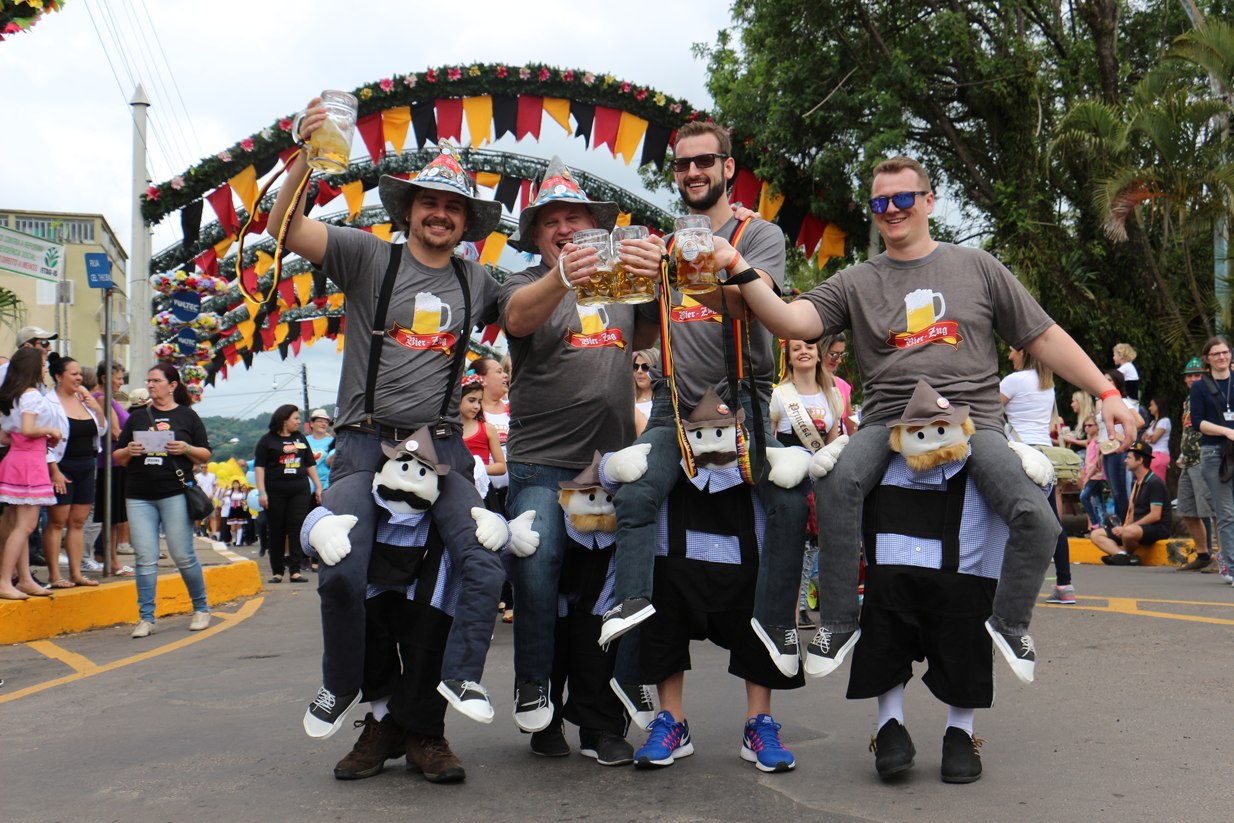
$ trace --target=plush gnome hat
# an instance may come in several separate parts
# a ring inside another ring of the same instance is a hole
[[[590,465],[570,481],[559,481],[559,489],[564,490],[575,490],[598,487],[603,487],[599,473],[599,467],[602,455],[597,449]]]
[[[733,426],[737,423],[743,422],[745,417],[744,410],[739,408],[734,416],[729,406],[718,395],[713,388],[709,388],[689,417],[682,425],[685,430],[695,430],[704,428]]]
[[[396,229],[404,233],[408,232],[407,215],[417,189],[425,189],[462,195],[466,200],[469,213],[469,226],[460,239],[464,241],[478,241],[487,238],[500,222],[502,204],[495,201],[482,199],[477,195],[473,182],[461,165],[457,157],[457,149],[447,139],[439,143],[439,154],[410,182],[391,175],[383,175],[379,182],[379,193],[382,204]]]
[[[899,426],[925,426],[941,420],[954,425],[961,425],[969,417],[970,407],[966,405],[954,405],[923,380],[919,380],[901,418],[887,424],[888,428]]]
[[[440,477],[449,473],[450,469],[449,465],[439,463],[438,457],[432,443],[432,436],[427,426],[416,431],[410,436],[396,446],[383,442],[381,446],[383,452],[389,459],[404,459],[409,456],[421,461],[433,469]]]
[[[540,253],[530,232],[538,211],[545,206],[554,203],[573,203],[585,206],[595,217],[598,228],[611,232],[620,211],[619,206],[614,202],[590,200],[574,179],[559,156],[554,156],[548,164],[534,202],[520,212],[518,232],[508,240],[508,245],[520,251],[532,254]]]

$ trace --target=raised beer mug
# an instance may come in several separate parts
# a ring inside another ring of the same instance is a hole
[[[358,110],[357,98],[346,91],[326,90],[321,93],[321,105],[326,109],[327,119],[310,137],[305,148],[307,162],[310,168],[321,172],[337,174],[348,169],[351,143],[355,132]]]
[[[655,299],[655,291],[658,274],[648,276],[634,275],[627,271],[618,253],[623,240],[638,240],[645,239],[650,235],[646,226],[620,226],[614,228],[611,235],[613,254],[613,268],[610,293],[615,302],[633,304],[649,302]]]
[[[675,287],[684,294],[691,295],[712,292],[718,286],[714,261],[714,249],[710,219],[704,215],[687,215],[674,220],[674,255],[676,266]]]
[[[613,258],[609,233],[601,229],[589,229],[574,233],[573,243],[580,248],[594,248],[597,253],[596,263],[597,273],[586,282],[576,285],[575,289],[577,301],[582,306],[600,305],[611,302],[610,282],[613,268]]]

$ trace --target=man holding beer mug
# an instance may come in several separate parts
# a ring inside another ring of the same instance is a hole
[[[461,436],[458,412],[462,363],[455,355],[466,348],[471,327],[496,321],[498,285],[481,265],[452,256],[458,242],[486,239],[500,219],[501,204],[480,199],[449,144],[443,141],[440,154],[411,182],[387,175],[380,178],[380,198],[395,228],[406,235],[406,244],[392,244],[359,229],[322,224],[294,209],[286,232],[285,247],[320,267],[344,292],[348,312],[336,418],[336,454],[324,505],[336,514],[354,515],[358,521],[347,536],[351,551],[333,564],[323,555],[319,582],[324,646],[323,685],[304,718],[306,732],[321,739],[335,733],[359,697],[364,669],[366,577],[378,517],[371,482],[385,459],[381,444],[400,442],[425,425],[433,432],[435,452],[454,469],[442,478],[442,492],[431,513],[443,539],[458,554],[453,559],[463,585],[442,666],[442,695],[458,709],[464,696],[470,705],[489,702],[480,681],[504,574],[499,556],[478,544],[470,508],[484,506],[471,481],[474,461]],[[421,735],[407,734],[406,756],[426,774],[461,773],[461,766],[443,738],[428,746]],[[357,750],[365,746],[376,766],[402,748],[402,739],[380,717],[369,716]],[[309,171],[303,153],[292,163],[268,223],[273,234],[288,213],[296,186]],[[298,123],[298,139],[309,140],[328,116],[316,97]]]
[[[1072,338],[1051,320],[1010,271],[983,250],[933,241],[928,222],[935,200],[927,174],[915,159],[895,156],[874,168],[869,205],[887,251],[841,272],[788,305],[763,283],[751,281],[740,286],[747,305],[780,337],[809,340],[850,328],[866,392],[862,425],[818,487],[817,499],[827,505],[827,528],[820,530],[820,630],[806,649],[806,673],[822,676],[838,667],[859,638],[857,582],[864,494],[879,483],[890,457],[888,423],[903,411],[919,378],[949,392],[951,402],[969,406],[978,431],[971,437],[971,476],[988,503],[1010,526],[1010,537],[987,631],[1020,678],[1030,679],[1035,653],[1027,628],[1060,527],[1040,489],[1027,476],[1003,433],[995,332],[1014,348],[1027,350],[1064,379],[1094,395],[1117,396],[1117,392]],[[1124,403],[1105,404],[1108,426],[1123,423],[1130,439],[1135,429]]]
[[[733,275],[760,280],[769,291],[783,286],[786,249],[783,234],[776,225],[760,220],[737,220],[725,192],[736,171],[728,133],[715,123],[695,121],[680,127],[674,149],[674,178],[687,209],[708,236],[689,249],[673,249],[693,266],[688,296],[674,289],[669,316],[672,350],[681,417],[686,419],[710,388],[735,408],[743,406],[747,423],[757,403],[766,428],[770,390],[775,369],[771,335],[757,320],[750,324],[751,361],[738,398],[730,397],[724,338],[732,332],[721,321],[721,291],[731,314],[739,316],[743,305],[736,286],[701,291],[700,282],[726,268]],[[665,384],[656,388],[649,424],[637,443],[651,445],[644,472],[636,481],[623,485],[614,498],[618,517],[616,587],[619,604],[605,616],[602,644],[651,618],[644,629],[655,631],[653,577],[658,509],[681,475],[681,456],[670,392]],[[796,607],[808,509],[803,488],[783,489],[768,481],[765,471],[756,488],[768,514],[753,611],[758,627],[746,626],[769,649],[775,668],[746,677],[747,721],[770,714],[771,689],[799,686]],[[659,685],[661,705],[679,724],[684,721],[683,696],[684,672]],[[698,269],[709,252],[712,259],[709,273]],[[751,391],[750,376],[757,380],[757,397]],[[774,436],[766,434],[768,446],[775,446]]]
[[[502,323],[513,364],[510,391],[511,426],[507,443],[510,484],[506,507],[511,518],[531,509],[537,513],[532,527],[541,537],[536,554],[512,561],[518,613],[514,626],[515,656],[515,723],[532,734],[531,747],[534,753],[548,757],[570,754],[561,723],[563,683],[552,682],[560,573],[568,539],[558,503],[559,481],[570,481],[590,464],[595,451],[616,451],[633,441],[631,352],[652,343],[659,329],[653,320],[636,323],[634,306],[617,303],[580,307],[573,288],[595,274],[595,249],[579,250],[570,242],[578,230],[611,230],[618,213],[617,203],[590,201],[558,157],[550,160],[535,201],[520,212],[519,233],[508,242],[518,250],[541,256],[538,264],[505,280],[500,293]],[[582,752],[605,766],[631,763],[634,751],[624,738],[626,723],[621,704],[609,688],[615,650],[598,661],[587,684],[570,683],[570,721],[579,724]],[[661,251],[649,242],[645,248],[625,252],[631,269],[647,277],[658,276]]]

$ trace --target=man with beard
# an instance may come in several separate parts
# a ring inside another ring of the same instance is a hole
[[[391,244],[358,229],[327,225],[308,218],[295,208],[286,231],[285,247],[320,267],[345,293],[347,312],[344,357],[336,407],[336,456],[324,505],[334,512],[359,518],[350,535],[350,553],[322,567],[319,581],[324,645],[323,685],[303,717],[307,734],[323,739],[336,731],[359,696],[364,665],[365,585],[377,517],[371,480],[385,459],[381,445],[397,443],[426,425],[433,434],[436,453],[455,470],[443,477],[441,494],[431,512],[445,542],[476,561],[459,567],[461,599],[476,606],[469,614],[482,615],[478,605],[491,601],[487,619],[456,619],[451,627],[450,646],[442,666],[443,677],[466,686],[479,683],[504,574],[498,556],[479,547],[470,510],[483,504],[470,480],[475,462],[462,440],[458,411],[462,362],[471,328],[496,320],[498,286],[481,265],[452,256],[459,240],[476,241],[486,238],[500,220],[500,204],[480,199],[450,144],[442,142],[439,155],[410,182],[388,175],[381,177],[379,193],[395,229],[406,234],[407,244]],[[270,218],[271,232],[283,223],[296,187],[309,171],[302,152],[293,163]],[[305,140],[327,120],[320,98],[312,100],[299,124],[298,138]]]
[[[761,420],[768,446],[779,447],[767,427],[770,390],[775,370],[771,333],[755,319],[749,322],[750,361],[737,398],[730,397],[728,371],[736,366],[726,360],[725,336],[732,333],[721,317],[725,302],[730,316],[741,317],[743,305],[737,284],[688,298],[673,290],[670,315],[671,345],[681,419],[688,417],[709,388],[735,407],[744,408],[747,422]],[[717,268],[727,268],[735,282],[751,276],[778,292],[784,284],[785,237],[776,225],[760,220],[737,220],[725,192],[736,171],[728,133],[714,122],[688,122],[678,131],[673,163],[675,182],[689,212],[711,219]],[[656,511],[678,479],[680,455],[671,391],[663,383],[656,388],[649,422],[638,442],[651,444],[646,471],[638,480],[623,486],[615,498],[618,521],[616,589],[620,603],[606,617],[600,643],[607,643],[651,616],[655,610],[651,603]],[[760,564],[754,611],[755,629],[780,671],[790,678],[799,666],[796,609],[808,508],[802,488],[784,489],[770,482],[765,472],[758,480],[757,491],[768,512],[766,546]]]

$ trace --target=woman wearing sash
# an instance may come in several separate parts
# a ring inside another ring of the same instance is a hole
[[[777,439],[787,446],[801,445],[815,452],[839,436],[845,409],[845,402],[830,371],[825,367],[816,344],[790,339],[787,343],[782,382],[773,389],[770,405],[770,416]],[[807,522],[806,547],[803,564],[798,623],[798,628],[815,628],[808,614],[807,594],[817,552],[818,520],[812,491],[809,496],[811,515]]]

